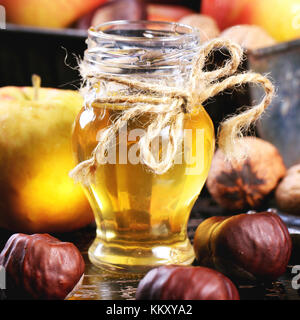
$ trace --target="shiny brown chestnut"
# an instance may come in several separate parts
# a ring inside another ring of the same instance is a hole
[[[212,217],[205,220],[199,225],[195,233],[194,240],[194,248],[197,259],[200,265],[211,267],[231,277],[250,280],[275,280],[285,272],[291,253],[292,245],[291,238],[287,228],[279,216],[272,212],[261,212],[259,213],[253,213],[241,214],[229,217]]]
[[[68,242],[63,242],[47,234],[37,234],[29,235],[18,233],[10,237],[0,255],[0,265],[4,266],[6,273],[6,289],[8,298],[19,299],[38,299],[53,300],[64,299],[80,280],[84,272],[85,264],[82,256],[76,246]]]
[[[205,267],[181,266],[163,266],[150,270],[140,282],[137,290],[136,297],[137,300],[239,300],[239,294],[237,289],[230,279],[219,272]]]

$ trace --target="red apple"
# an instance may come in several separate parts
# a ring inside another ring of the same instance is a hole
[[[201,12],[210,16],[215,19],[221,30],[234,25],[244,24],[257,25],[264,29],[275,39],[279,41],[283,41],[300,38],[300,4],[299,0],[221,0],[202,0],[202,5]]]
[[[251,17],[253,9],[252,3],[257,0],[221,0],[223,1],[215,0],[203,0],[202,3],[201,12],[210,16],[215,19],[220,29],[222,30],[228,27],[239,24],[250,24]]]
[[[165,21],[176,22],[178,21],[185,16],[196,12],[190,9],[183,6],[173,5],[148,4],[147,6],[147,10],[148,20],[153,21]]]
[[[80,17],[91,10],[108,1],[109,0],[0,0],[0,5],[3,5],[5,8],[8,22],[23,25],[54,28],[63,28],[68,26]]]

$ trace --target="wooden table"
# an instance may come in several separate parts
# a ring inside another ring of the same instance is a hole
[[[84,277],[82,283],[69,294],[68,299],[71,300],[134,300],[137,287],[142,276],[133,276],[109,273],[97,268],[91,264],[88,258],[87,251],[95,236],[95,227],[91,225],[87,227],[71,233],[57,234],[53,235],[63,241],[69,241],[74,243],[80,250],[86,262],[86,267]],[[241,299],[246,300],[300,300],[300,295],[299,291],[292,288],[291,280],[294,275],[291,272],[291,266],[289,266],[285,275],[276,281],[262,284],[252,283],[243,284],[239,283],[237,285],[240,293]],[[222,214],[222,210],[212,204],[208,204],[206,199],[199,200],[193,209],[188,226],[188,233],[192,242],[195,229],[204,218],[213,214],[218,215]],[[11,232],[0,229],[0,247],[1,249],[11,234]]]

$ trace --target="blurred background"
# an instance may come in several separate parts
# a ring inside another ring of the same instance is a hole
[[[136,0],[89,0],[85,1],[69,0],[56,0],[52,1],[46,0],[39,1],[33,0],[0,0],[0,5],[4,6],[6,13],[6,30],[0,30],[0,38],[3,43],[0,54],[0,86],[13,85],[23,86],[31,84],[31,75],[35,73],[40,75],[44,86],[71,89],[78,87],[80,82],[78,72],[71,68],[77,65],[75,57],[82,57],[86,47],[85,40],[87,36],[86,30],[92,25],[96,25],[107,21],[118,20],[139,20],[143,19],[167,21],[177,21],[188,14],[200,12],[201,1],[197,0],[185,1],[160,1],[154,0],[150,1]]]
[[[174,0],[81,0],[0,0],[0,4],[5,11],[7,28],[0,30],[1,47],[0,58],[0,86],[11,85],[31,85],[31,74],[36,73],[42,77],[44,86],[63,88],[73,88],[79,85],[79,79],[77,71],[71,68],[77,65],[76,56],[82,56],[86,46],[85,41],[86,31],[90,26],[113,20],[137,20],[146,19],[150,20],[182,22],[198,28],[203,37],[203,41],[220,35],[239,42],[248,49],[257,49],[271,46],[277,43],[296,39],[300,37],[300,0],[192,0],[188,1]]]
[[[80,78],[77,68],[78,63],[77,58],[83,57],[86,46],[87,28],[104,22],[116,20],[148,20],[181,22],[198,28],[203,42],[215,37],[224,37],[241,44],[245,49],[245,61],[241,69],[247,69],[270,74],[279,89],[279,97],[274,103],[274,111],[281,108],[283,98],[285,106],[298,104],[299,96],[298,89],[300,82],[299,78],[300,54],[300,0],[192,0],[188,1],[174,0],[44,0],[0,0],[0,4],[6,15],[6,29],[0,29],[1,48],[0,55],[0,86],[31,86],[31,74],[40,74],[43,86],[64,89],[77,89],[80,85]],[[217,127],[222,119],[235,111],[237,106],[248,105],[261,96],[260,90],[251,90],[246,86],[237,93],[217,97],[210,106],[209,112]],[[294,163],[300,152],[293,150],[286,150],[285,135],[291,123],[283,124],[281,142],[284,153],[288,151],[292,153],[291,160],[287,160],[288,164]],[[268,131],[261,133],[269,140],[273,139],[273,134]],[[289,79],[293,79],[293,86],[289,85]],[[225,56],[216,58],[221,61]],[[275,131],[278,138],[276,121]],[[221,104],[222,108],[217,107]]]

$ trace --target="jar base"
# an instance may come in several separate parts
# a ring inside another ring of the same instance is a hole
[[[164,265],[191,265],[195,257],[193,248],[188,238],[184,241],[170,245],[157,244],[156,246],[151,246],[143,248],[135,246],[125,245],[119,246],[110,244],[108,245],[102,241],[96,238],[88,251],[89,258],[93,265],[110,272],[127,273],[147,273],[150,269]]]

